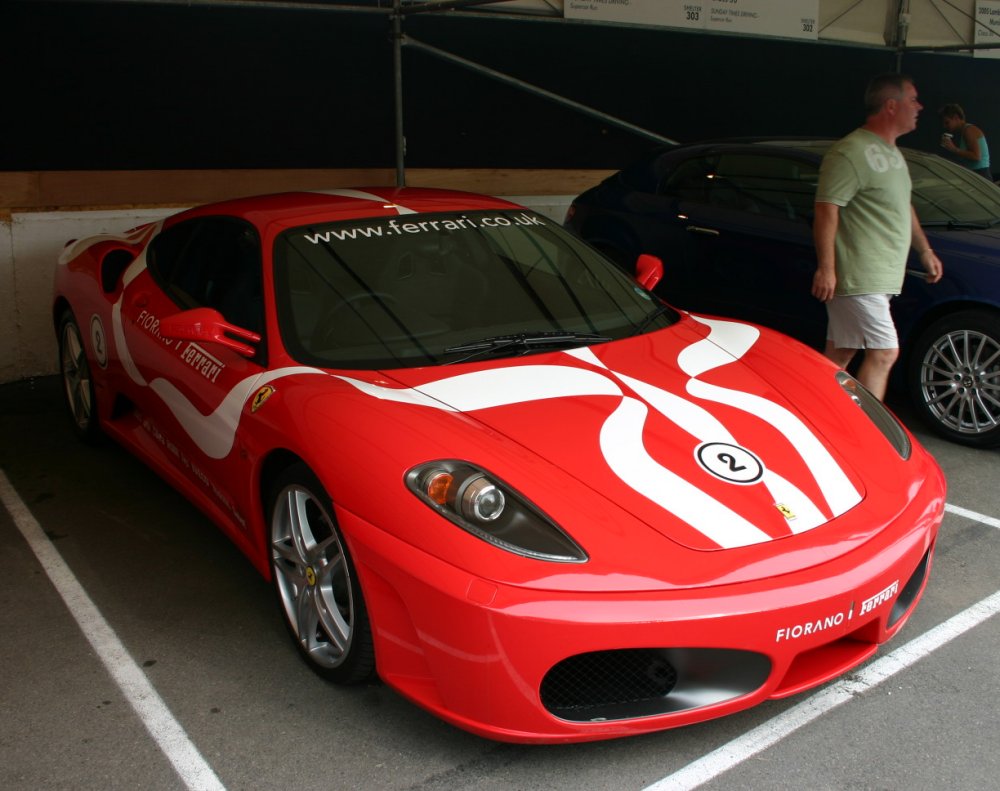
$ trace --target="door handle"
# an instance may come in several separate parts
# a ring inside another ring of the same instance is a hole
[[[684,229],[687,231],[700,234],[718,237],[720,234],[719,230],[693,225],[689,225]]]

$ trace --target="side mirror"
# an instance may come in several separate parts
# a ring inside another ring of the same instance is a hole
[[[664,269],[661,259],[650,254],[642,254],[637,258],[636,269],[636,281],[645,289],[652,291],[658,283],[663,279]]]
[[[248,358],[255,356],[256,350],[251,344],[260,343],[260,335],[228,323],[219,311],[211,308],[197,308],[178,313],[161,320],[159,327],[160,335],[170,339],[198,341],[217,344],[225,347]]]

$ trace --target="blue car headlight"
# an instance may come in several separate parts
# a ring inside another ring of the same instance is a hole
[[[455,524],[481,539],[507,551],[530,558],[558,562],[585,562],[588,558],[584,550],[558,526],[509,486],[482,469],[462,461],[444,460],[418,465],[405,475],[407,487],[427,505]]]
[[[837,381],[854,402],[860,407],[892,445],[904,460],[910,457],[912,446],[908,435],[896,417],[873,395],[859,382],[844,371],[839,371],[836,375]]]

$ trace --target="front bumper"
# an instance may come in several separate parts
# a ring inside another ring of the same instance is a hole
[[[373,627],[378,671],[384,681],[405,696],[454,725],[492,739],[519,742],[565,742],[603,739],[662,730],[729,714],[768,699],[783,698],[831,680],[867,659],[904,624],[926,586],[943,509],[943,483],[938,492],[929,486],[889,526],[859,548],[818,567],[759,581],[694,590],[588,594],[555,592],[502,585],[461,571],[348,514],[341,515],[358,567]]]

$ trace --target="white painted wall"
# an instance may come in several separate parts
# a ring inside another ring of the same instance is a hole
[[[10,220],[0,220],[0,383],[57,373],[58,368],[56,340],[51,317],[53,272],[59,255],[67,241],[102,233],[120,233],[143,223],[154,221],[179,210],[178,208],[111,211],[13,212]],[[529,207],[561,224],[573,196],[516,196],[508,199]]]
[[[12,230],[12,222],[4,220],[0,222],[0,382],[21,378],[17,373],[16,362],[16,350],[20,344],[16,330],[17,324],[15,312],[15,302],[16,286],[14,278]]]
[[[67,241],[105,232],[118,233],[169,214],[177,209],[150,209],[122,211],[37,212],[13,212],[10,221],[0,222],[0,360],[0,383],[55,373],[57,369],[57,347],[51,316],[53,274],[59,254]]]

